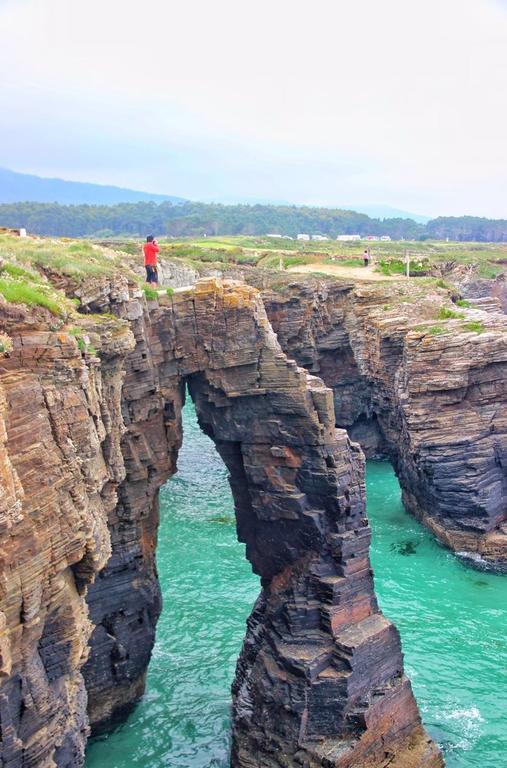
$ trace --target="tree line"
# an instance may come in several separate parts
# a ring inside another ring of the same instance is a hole
[[[176,237],[230,235],[257,236],[272,233],[294,237],[299,233],[325,236],[332,238],[345,234],[389,236],[393,239],[447,239],[456,241],[507,242],[507,220],[497,220],[475,217],[440,217],[423,224],[404,218],[376,219],[357,212],[327,208],[271,205],[229,205],[189,202],[179,203],[163,202],[158,204],[153,202],[121,203],[113,205],[64,205],[55,203],[18,202],[0,204],[0,226],[13,227],[25,227],[29,233],[50,236],[86,237],[143,236],[149,233]]]

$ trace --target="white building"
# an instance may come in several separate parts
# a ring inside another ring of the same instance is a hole
[[[304,241],[309,241],[310,239],[310,235],[305,233],[301,233],[297,235],[297,240]]]
[[[346,235],[341,235],[337,236],[336,240],[342,242],[360,241],[362,237],[358,234],[344,234]]]
[[[272,238],[280,238],[281,236],[280,234],[274,233],[268,233],[264,236]]]
[[[317,241],[326,241],[330,239],[326,236],[316,235],[312,235],[312,240]]]
[[[392,238],[388,235],[383,235],[385,236],[381,236],[380,240],[386,242],[390,242]]]

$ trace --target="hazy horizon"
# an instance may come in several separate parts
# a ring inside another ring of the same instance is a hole
[[[280,200],[295,204],[334,207],[386,206],[426,216],[467,214],[507,219],[507,107],[502,97],[506,78],[507,4],[500,0],[449,0],[444,6],[432,0],[410,4],[389,0],[381,6],[369,0],[342,8],[327,0],[300,9],[286,0],[239,6],[230,0],[185,5],[148,0],[140,7],[129,0],[70,4],[63,0],[0,0],[3,117],[0,123],[0,166],[37,175],[112,185],[206,201]]]

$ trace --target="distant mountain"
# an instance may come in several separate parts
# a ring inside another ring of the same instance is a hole
[[[0,168],[0,203],[8,203],[29,201],[33,202],[69,204],[113,205],[118,203],[127,202],[135,203],[152,201],[157,203],[170,202],[175,204],[184,202],[184,198],[169,195],[155,194],[117,187],[90,183],[69,181],[56,178],[48,178],[16,172],[6,169]]]

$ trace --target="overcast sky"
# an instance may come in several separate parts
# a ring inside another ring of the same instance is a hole
[[[264,199],[323,205],[384,204],[428,215],[469,213],[507,218],[507,2],[503,0],[311,0],[257,0],[253,3],[231,0],[0,0],[1,70],[0,166],[45,175],[112,184],[206,200]]]

